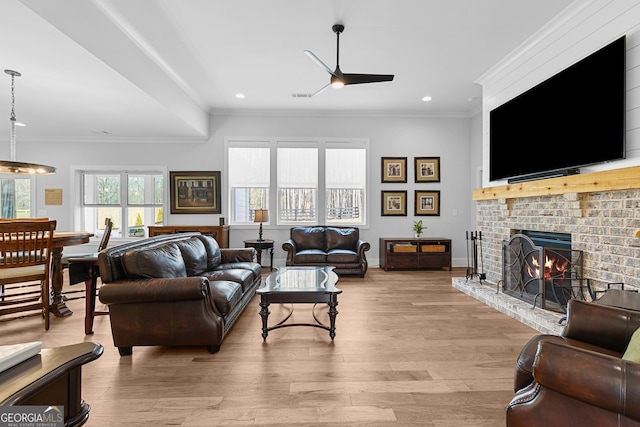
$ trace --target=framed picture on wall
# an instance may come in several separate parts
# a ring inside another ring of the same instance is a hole
[[[415,210],[414,214],[417,216],[440,216],[440,191],[429,191],[415,190]]]
[[[383,157],[381,166],[382,176],[381,183],[407,183],[407,157]]]
[[[440,182],[440,157],[415,157],[415,183],[424,182]]]
[[[381,216],[407,216],[407,191],[382,191],[381,194],[382,205],[381,208]]]
[[[184,172],[170,172],[170,210],[171,214],[221,214],[221,188],[220,171],[196,172],[198,171],[188,171]]]

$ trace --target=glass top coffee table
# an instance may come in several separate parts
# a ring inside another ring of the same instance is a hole
[[[338,304],[337,297],[342,291],[335,287],[338,280],[337,274],[333,271],[334,267],[330,266],[322,267],[278,267],[276,271],[267,277],[264,284],[255,292],[260,295],[260,314],[262,318],[262,336],[265,341],[269,331],[283,327],[296,326],[311,326],[328,330],[332,341],[335,336],[335,323],[338,312],[336,308]],[[293,308],[286,318],[273,326],[268,327],[268,317],[270,313],[268,308],[271,303],[288,303],[292,304],[305,303],[326,303],[329,308],[328,312],[330,325],[325,325],[317,319],[314,311],[313,316],[316,323],[284,323],[292,316]]]

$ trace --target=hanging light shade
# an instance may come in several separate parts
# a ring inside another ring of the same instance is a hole
[[[10,128],[10,138],[11,160],[0,160],[0,173],[23,174],[56,174],[56,168],[51,166],[43,165],[34,163],[20,162],[16,161],[16,126],[23,126],[25,125],[17,121],[15,113],[15,77],[20,77],[21,73],[11,70],[4,70],[5,73],[11,76],[11,105]]]

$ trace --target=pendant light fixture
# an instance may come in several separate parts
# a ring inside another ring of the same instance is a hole
[[[5,160],[0,160],[0,173],[23,174],[38,174],[43,175],[56,173],[56,169],[55,167],[32,163],[20,162],[16,161],[16,126],[23,126],[25,125],[17,121],[15,113],[15,77],[20,77],[21,73],[11,70],[4,70],[5,73],[11,76],[11,105],[10,128],[10,142],[11,156],[9,161]]]

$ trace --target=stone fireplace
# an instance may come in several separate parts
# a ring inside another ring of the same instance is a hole
[[[473,196],[477,204],[477,228],[483,235],[483,264],[486,275],[486,284],[490,289],[488,299],[506,296],[502,291],[496,292],[498,285],[503,279],[503,242],[508,241],[519,230],[544,231],[571,235],[571,249],[582,252],[582,277],[589,278],[596,291],[605,289],[607,283],[619,282],[624,283],[626,289],[640,289],[640,166],[622,169],[561,177],[475,190]],[[532,304],[524,302],[529,308],[518,311],[517,316],[548,310],[531,309]],[[505,306],[505,312],[520,303],[506,302],[501,304]],[[464,291],[455,284],[466,282],[462,277],[462,281],[456,280],[454,286]]]

